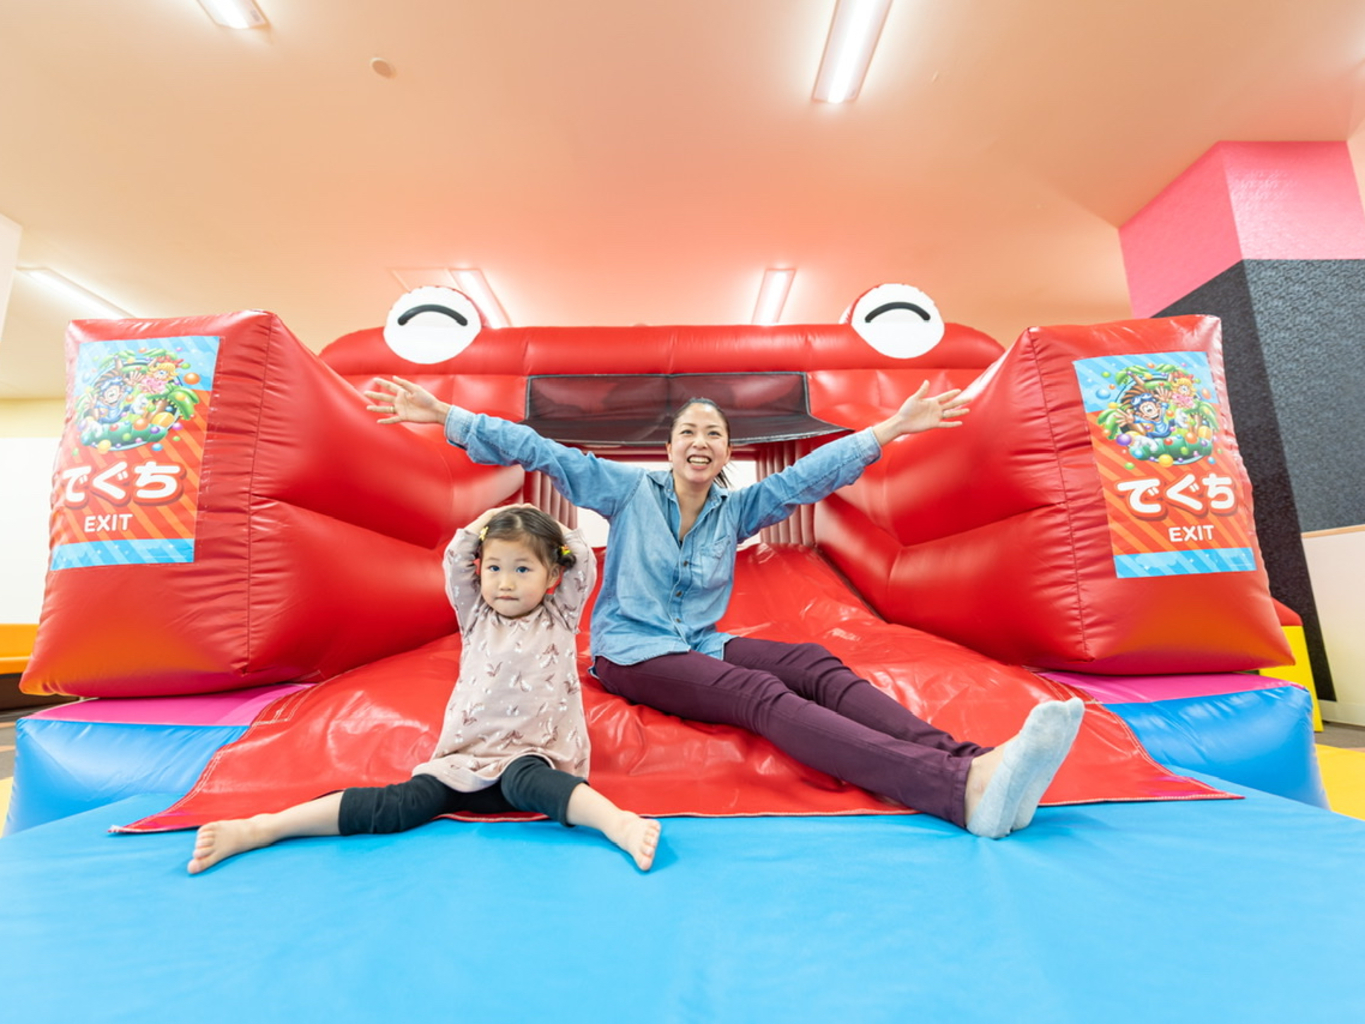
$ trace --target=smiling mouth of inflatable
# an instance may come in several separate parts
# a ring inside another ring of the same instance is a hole
[[[898,300],[882,304],[865,315],[864,321],[869,323],[883,315],[898,310],[903,310],[911,312],[917,315],[926,322],[931,319],[930,313],[919,305],[911,302]]]

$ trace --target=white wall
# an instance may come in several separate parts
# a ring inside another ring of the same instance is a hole
[[[1365,587],[1365,525],[1355,527],[1304,534],[1304,547],[1337,700],[1321,702],[1323,717],[1331,721],[1365,726]]]
[[[41,607],[48,555],[49,535],[48,529],[52,474],[59,438],[0,437],[0,532],[0,623],[37,623]]]
[[[0,214],[0,329],[3,328],[13,281],[14,272],[17,266],[18,248],[22,232],[20,226]]]

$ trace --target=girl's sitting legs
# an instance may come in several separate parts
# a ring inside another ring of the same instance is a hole
[[[616,845],[632,856],[640,870],[649,870],[655,856],[660,829],[660,823],[619,808],[580,778],[555,769],[540,757],[529,755],[517,759],[508,768],[500,780],[503,793],[509,804],[519,809],[535,811],[569,826],[583,825],[601,832]]]
[[[409,830],[444,814],[460,812],[491,813],[520,810],[539,812],[566,825],[594,827],[631,856],[642,871],[652,865],[660,830],[659,823],[620,809],[587,785],[585,780],[554,769],[541,757],[529,755],[515,759],[495,786],[471,793],[450,789],[431,775],[419,774],[403,782],[383,787],[357,787],[334,793],[277,812],[206,824],[199,830],[188,870],[194,875],[228,857],[294,837],[390,833]]]

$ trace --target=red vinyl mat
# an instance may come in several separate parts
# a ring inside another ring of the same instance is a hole
[[[194,828],[208,821],[272,811],[348,786],[386,784],[402,780],[432,752],[459,660],[459,636],[452,635],[412,651],[378,661],[280,698],[261,713],[242,738],[218,751],[190,792],[168,809],[119,829],[138,832]],[[722,628],[731,634],[821,643],[913,711],[956,736],[992,746],[1012,736],[1036,702],[1066,698],[1080,691],[907,627],[886,623],[871,612],[818,553],[807,548],[758,546],[739,552],[734,595]],[[735,728],[689,722],[607,695],[588,673],[587,629],[579,637],[585,704],[592,746],[592,784],[620,805],[651,816],[906,814],[904,809],[793,761],[761,738]],[[1045,804],[1221,798],[1228,794],[1165,769],[1150,758],[1121,719],[1091,699],[1077,744],[1046,795]]]

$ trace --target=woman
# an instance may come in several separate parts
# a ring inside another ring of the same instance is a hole
[[[819,646],[730,637],[714,629],[729,603],[737,543],[855,480],[889,443],[906,434],[959,426],[967,410],[957,390],[929,397],[927,381],[890,418],[821,447],[786,469],[735,492],[718,482],[731,454],[728,421],[709,399],[691,399],[676,414],[666,449],[670,468],[652,471],[595,457],[543,438],[528,427],[450,406],[409,381],[397,378],[366,394],[382,424],[409,422],[443,423],[447,440],[463,448],[476,463],[521,466],[546,473],[570,502],[602,513],[612,526],[591,632],[594,672],[606,691],[678,716],[748,728],[807,765],[993,839],[1029,824],[1046,787],[1070,749],[1084,709],[1079,699],[1037,705],[1016,736],[995,750],[957,740],[920,719]]]

